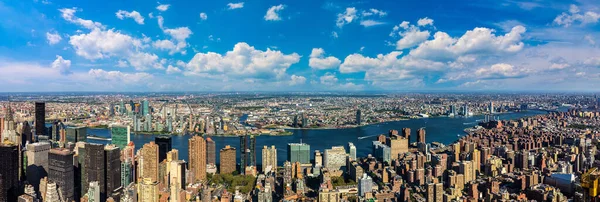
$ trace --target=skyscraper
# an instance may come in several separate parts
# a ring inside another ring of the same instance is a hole
[[[248,136],[246,135],[242,135],[244,136],[240,136],[240,148],[239,146],[240,152],[240,169],[239,169],[241,174],[244,174],[245,169],[248,163],[247,161],[248,159],[247,155],[248,145]]]
[[[145,144],[139,151],[141,155],[139,158],[138,162],[139,169],[136,169],[139,174],[138,177],[139,177],[138,181],[147,180],[144,178],[154,181],[158,182],[158,163],[159,165],[158,158],[159,148],[157,144],[153,141]]]
[[[351,160],[357,160],[356,147],[352,142],[349,142],[348,144],[348,148],[349,156]]]
[[[100,192],[100,197],[102,200],[106,199],[105,184],[106,179],[104,173],[105,166],[104,151],[104,145],[98,144],[89,143],[85,145],[85,151],[86,155],[85,162],[85,170],[88,183],[96,181],[98,184]]]
[[[149,178],[145,178],[140,182],[139,189],[139,199],[138,197],[139,202],[158,202],[159,200],[158,186],[158,182],[153,180]]]
[[[271,171],[276,171],[277,167],[277,151],[274,145],[270,146],[272,147],[267,147],[266,144],[263,148],[262,153],[262,169],[263,173],[267,173]]]
[[[170,181],[169,179],[170,185],[169,185],[171,196],[171,202],[180,202],[178,195],[180,190],[185,189],[186,171],[185,173],[186,168],[185,161],[181,160],[170,161],[170,172],[169,170]]]
[[[207,166],[206,158],[207,154],[206,153],[206,143],[205,139],[200,136],[194,136],[188,140],[189,167],[193,177],[192,181],[195,182],[202,181],[206,179],[206,164]]]
[[[145,116],[149,114],[150,114],[149,101],[147,100],[143,100],[142,103],[142,115]]]
[[[112,143],[121,149],[124,149],[131,140],[130,137],[130,126],[119,126],[113,125],[111,128],[111,135]]]
[[[256,161],[256,140],[254,135],[250,135],[249,144],[249,153],[247,154],[248,158],[248,164],[251,166],[257,166]]]
[[[326,149],[324,153],[324,157],[323,162],[324,160],[324,167],[325,167],[331,170],[340,170],[340,168],[346,165],[346,151],[344,147],[342,146],[335,146],[330,149]]]
[[[41,179],[47,176],[48,170],[48,154],[50,150],[51,146],[49,142],[38,142],[32,143],[27,145],[27,149],[25,153],[26,154],[27,164],[26,173],[27,179],[35,189],[37,191],[39,191],[39,185]]]
[[[355,121],[356,125],[361,125],[361,111],[359,108],[356,112],[356,119]]]
[[[172,140],[170,136],[160,135],[162,136],[155,137],[155,143],[158,145],[159,149],[159,163],[166,159],[166,153],[172,150]]]
[[[121,171],[120,148],[113,145],[108,145],[104,148],[105,158],[105,167],[104,172],[105,170],[105,192],[107,197],[113,197],[113,194],[118,194],[118,192],[121,187]]]
[[[222,149],[220,151],[220,172],[221,174],[232,173],[236,170],[236,149],[232,147],[229,146],[231,145],[227,145]]]
[[[98,181],[94,181],[89,183],[89,188],[87,192],[88,196],[88,202],[101,202],[102,198],[102,196],[100,184]]]
[[[422,143],[426,143],[425,139],[426,133],[424,128],[421,128],[417,130],[417,142]]]
[[[72,142],[74,143],[82,141],[85,142],[87,138],[87,127],[73,127],[71,128],[66,128],[66,135],[67,141],[65,142]]]
[[[410,128],[404,128],[403,127],[402,132],[404,138],[409,140],[409,144],[410,144],[410,140],[411,130]]]
[[[298,162],[302,164],[310,164],[310,145],[303,143],[289,143],[287,149],[287,158],[288,156],[287,160],[293,163]]]
[[[366,174],[368,173],[364,173],[362,177],[362,178],[359,179],[358,186],[359,196],[364,197],[367,192],[371,192],[373,187],[373,181],[371,177]]]
[[[495,112],[494,103],[491,101],[490,100],[489,106],[489,110],[490,114],[494,114]]]
[[[216,145],[214,141],[209,137],[206,138],[207,156],[207,164],[217,165],[216,164]]]
[[[17,145],[13,144],[6,144],[0,143],[0,201],[16,201],[18,192],[19,162],[19,150]]]
[[[59,189],[62,194],[64,201],[70,201],[75,200],[75,184],[75,176],[73,162],[73,153],[67,149],[62,148],[60,149],[51,149],[48,156],[49,165],[48,176],[48,180],[55,182]]]
[[[45,103],[43,102],[35,102],[35,125],[36,135],[39,136],[44,136],[47,131],[46,132],[45,121]]]

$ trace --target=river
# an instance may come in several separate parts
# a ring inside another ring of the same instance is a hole
[[[424,126],[426,130],[426,142],[439,142],[445,144],[449,144],[453,142],[457,139],[457,135],[464,135],[463,129],[474,126],[485,116],[473,116],[466,118],[456,118],[444,117],[413,119],[375,124],[356,128],[338,129],[300,129],[290,130],[294,134],[287,136],[260,136],[256,137],[256,149],[257,163],[261,164],[262,149],[264,145],[270,146],[274,144],[277,149],[277,154],[278,164],[281,165],[287,159],[287,143],[297,143],[301,141],[310,145],[311,151],[318,150],[323,151],[334,146],[343,146],[347,147],[348,142],[353,142],[357,149],[357,156],[367,156],[371,151],[371,145],[378,134],[387,134],[389,130],[400,130],[407,127],[411,129],[411,142],[416,141],[416,130]],[[181,159],[188,161],[188,140],[191,136],[172,136],[172,148],[180,150],[179,155]],[[215,141],[217,150],[217,161],[219,161],[219,149],[229,145],[238,148],[237,158],[239,159],[239,137],[232,137],[214,136],[210,137]],[[496,115],[502,120],[515,119],[528,116],[532,116],[547,113],[543,111],[535,111],[531,110],[529,111],[499,114]],[[154,140],[157,135],[132,135],[131,138],[137,149],[141,148],[144,144]],[[88,133],[102,137],[110,137],[110,129],[88,129]],[[108,141],[88,139],[88,142],[106,144]]]

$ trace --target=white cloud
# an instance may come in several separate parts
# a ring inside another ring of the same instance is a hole
[[[140,82],[147,81],[153,78],[154,77],[150,74],[141,72],[135,73],[124,73],[120,71],[106,71],[102,69],[91,69],[88,71],[88,75],[93,78],[101,81],[105,81],[115,83],[136,83]]]
[[[504,63],[498,63],[500,64],[495,64],[489,67],[480,68],[478,69],[474,72],[474,76],[475,76],[480,79],[498,79],[515,78],[519,78],[527,76],[525,71],[517,69],[512,65]]]
[[[325,52],[322,48],[313,48],[310,57],[309,61],[309,65],[311,68],[318,69],[322,70],[327,69],[335,68],[339,66],[341,62],[338,58],[332,56],[326,57],[324,56]]]
[[[384,22],[373,20],[363,20],[360,22],[360,26],[361,25],[365,27],[369,27],[379,25],[385,24]]]
[[[404,21],[399,25],[394,27],[390,35],[390,36],[395,37],[397,32],[402,28],[404,31],[398,33],[398,35],[403,37],[396,42],[396,50],[400,50],[413,47],[427,40],[430,36],[430,32],[426,30],[422,32],[419,27],[413,25],[409,25],[409,22]]]
[[[162,16],[157,16],[157,21],[160,29],[163,29],[164,19]]]
[[[130,12],[121,10],[119,10],[116,14],[117,18],[121,19],[121,20],[125,18],[130,18],[134,19],[137,24],[144,24],[144,18],[139,12],[135,11],[136,10]]]
[[[326,74],[320,77],[320,83],[326,85],[333,85],[337,83],[338,82],[338,78],[336,78],[335,74],[327,73]]]
[[[199,14],[201,20],[207,20],[207,18],[208,18],[206,13],[202,12]]]
[[[76,17],[75,14],[77,11],[77,7],[72,7],[74,8],[68,8],[58,9],[61,13],[62,18],[72,23],[77,24],[84,27],[88,29],[104,29],[104,27],[101,23],[83,19]]]
[[[301,85],[306,83],[306,78],[303,76],[292,75],[290,79],[291,79],[289,85],[293,86],[296,85]]]
[[[301,56],[296,53],[289,54],[285,54],[280,51],[268,49],[265,51],[258,50],[246,43],[241,42],[236,44],[232,50],[223,55],[214,52],[202,53],[198,53],[190,60],[186,66],[187,74],[192,75],[212,74],[237,77],[256,78],[282,78],[287,70],[291,65],[299,62]]]
[[[56,32],[52,33],[48,32],[46,32],[46,37],[48,44],[53,45],[59,43],[62,39],[62,37]]]
[[[268,21],[280,21],[281,19],[278,12],[282,11],[285,7],[285,5],[281,4],[279,5],[270,7],[264,17],[265,20]]]
[[[178,68],[171,65],[169,65],[166,71],[167,74],[172,74],[181,73],[181,70]]]
[[[361,11],[363,12],[361,13],[363,17],[366,17],[374,15],[376,16],[383,17],[387,15],[387,12],[372,8],[370,9],[365,11]]]
[[[554,23],[561,26],[568,27],[572,25],[577,22],[581,24],[581,25],[594,24],[598,23],[598,22],[600,18],[600,13],[597,13],[592,11],[588,11],[584,13],[581,13],[579,8],[575,5],[571,5],[569,11],[569,13],[564,12],[559,15],[554,19],[553,23]]]
[[[52,68],[57,70],[62,74],[69,74],[70,72],[71,61],[63,59],[63,57],[59,55],[56,55],[56,59],[51,65]]]
[[[423,18],[422,18],[417,21],[418,26],[425,26],[429,25],[432,26],[434,21],[431,19],[427,17]]]
[[[338,38],[339,37],[337,32],[333,31],[332,30],[331,36],[334,38]]]
[[[180,42],[174,43],[173,41],[169,40],[157,40],[152,43],[153,47],[157,48],[161,50],[167,50],[171,51],[168,53],[172,55],[177,52],[181,52],[183,54],[187,53],[186,52],[185,48],[187,47],[187,43],[185,42]]]
[[[157,6],[156,9],[160,11],[164,11],[163,12],[168,10],[170,6],[169,4],[161,4]]]
[[[600,67],[600,57],[596,56],[597,57],[591,57],[587,58],[584,62],[585,65],[595,66],[596,67]]]
[[[164,32],[172,37],[178,41],[185,41],[192,33],[192,31],[187,27],[177,27],[179,28],[169,29],[165,29]]]
[[[353,22],[356,17],[357,19],[357,12],[356,8],[352,7],[347,7],[349,8],[346,8],[345,12],[338,14],[336,22],[336,25],[341,28],[342,27],[345,25]]]
[[[229,10],[239,9],[244,7],[244,2],[239,2],[237,3],[228,3],[227,5]]]
[[[341,73],[350,73],[371,70],[369,69],[384,68],[394,66],[394,64],[398,63],[398,56],[402,54],[402,51],[393,51],[386,55],[380,54],[375,58],[366,57],[360,54],[355,53],[350,55],[345,58],[343,63],[341,64],[339,69]]]

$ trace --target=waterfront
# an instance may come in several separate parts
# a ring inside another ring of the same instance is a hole
[[[458,138],[457,135],[464,135],[463,129],[477,125],[478,121],[484,119],[483,115],[464,118],[457,118],[443,117],[414,119],[376,124],[356,128],[338,129],[320,129],[298,130],[290,130],[294,134],[286,136],[267,136],[265,135],[256,137],[256,150],[257,163],[261,164],[261,159],[263,145],[274,145],[277,149],[277,154],[278,164],[281,165],[287,159],[287,143],[297,143],[301,141],[311,146],[311,151],[318,150],[323,151],[334,146],[347,146],[348,142],[353,142],[357,148],[357,156],[367,156],[371,151],[371,145],[377,135],[382,134],[387,134],[389,130],[400,130],[403,128],[411,128],[411,142],[416,141],[416,130],[422,127],[426,127],[426,142],[439,142],[445,144],[449,144],[453,142]],[[173,149],[179,150],[180,159],[188,161],[188,140],[191,136],[172,136],[172,141]],[[219,154],[218,150],[226,145],[230,145],[238,149],[237,157],[239,158],[239,137],[234,137],[215,136],[211,137],[215,142],[217,150],[217,162],[219,159]],[[526,111],[500,114],[494,115],[502,120],[515,119],[547,113],[543,111]],[[146,143],[153,141],[156,135],[132,135],[131,138],[135,144],[136,150],[142,147]],[[110,137],[110,133],[108,129],[88,129],[88,135],[96,135],[100,137]],[[89,142],[105,144],[107,141],[88,139]]]

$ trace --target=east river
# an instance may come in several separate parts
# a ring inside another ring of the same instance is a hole
[[[270,146],[274,144],[277,149],[277,154],[278,164],[281,166],[287,157],[287,144],[303,142],[309,144],[311,149],[311,158],[313,158],[312,152],[315,150],[323,151],[334,146],[344,146],[347,148],[348,142],[353,142],[357,149],[357,156],[366,156],[372,151],[371,146],[377,135],[383,134],[387,134],[389,130],[400,130],[403,128],[411,128],[411,142],[416,141],[416,130],[424,126],[426,130],[426,142],[439,142],[447,145],[458,139],[458,135],[465,135],[464,129],[475,126],[477,122],[483,120],[484,115],[465,118],[457,118],[443,117],[414,119],[399,121],[382,123],[364,126],[356,128],[338,129],[300,129],[290,130],[294,134],[286,136],[268,136],[264,135],[256,137],[256,150],[257,164],[261,164],[262,149],[264,145]],[[188,161],[188,139],[192,136],[172,136],[172,148],[179,150],[179,157],[184,160]],[[238,152],[237,156],[239,160],[239,137],[212,136],[211,138],[215,141],[217,150],[217,162],[219,159],[219,149],[226,145],[230,145],[236,148]],[[543,111],[531,111],[496,114],[501,120],[518,119],[522,117],[532,116],[547,113]],[[154,140],[157,135],[132,135],[131,138],[136,147],[136,150],[141,148],[144,144]],[[88,134],[108,138],[110,137],[110,129],[88,129]],[[88,139],[88,142],[106,144],[108,141]]]

